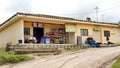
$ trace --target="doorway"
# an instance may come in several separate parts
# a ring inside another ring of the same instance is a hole
[[[33,30],[33,34],[37,41],[37,43],[40,43],[41,37],[44,36],[44,28],[42,28],[34,27]]]
[[[117,43],[120,44],[120,28],[118,28],[117,33],[117,37],[116,35],[117,39]]]
[[[73,32],[67,32],[67,43],[70,44],[75,44],[75,33]]]
[[[96,42],[101,42],[101,36],[100,31],[95,31],[92,33],[94,33],[93,37]]]

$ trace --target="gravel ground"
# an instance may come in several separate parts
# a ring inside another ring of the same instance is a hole
[[[58,55],[45,57],[41,57],[36,59],[24,62],[12,65],[8,65],[0,66],[0,68],[106,68],[100,65],[104,65],[107,62],[114,59],[120,55],[120,46],[117,47],[101,48],[91,48],[84,50],[82,50],[74,52],[66,53]],[[110,66],[109,68],[111,68]]]

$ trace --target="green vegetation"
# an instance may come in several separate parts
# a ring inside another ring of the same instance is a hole
[[[4,48],[0,48],[0,65],[8,63],[18,63],[19,62],[29,60],[34,58],[24,55],[16,55],[12,52],[6,52]]]
[[[120,58],[118,58],[116,62],[112,65],[112,68],[120,68]]]

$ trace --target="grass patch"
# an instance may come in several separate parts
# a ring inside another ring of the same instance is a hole
[[[1,65],[9,63],[17,63],[23,61],[30,60],[34,58],[32,57],[30,57],[26,55],[16,55],[12,52],[6,52],[4,48],[0,48],[0,65]]]
[[[120,68],[120,57],[119,57],[116,62],[112,65],[112,68]]]

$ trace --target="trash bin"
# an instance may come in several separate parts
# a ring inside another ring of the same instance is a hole
[[[21,39],[17,41],[19,42],[17,43],[22,44],[22,40]]]
[[[42,37],[41,38],[41,43],[46,44],[50,44],[50,37],[48,36],[44,36]]]

